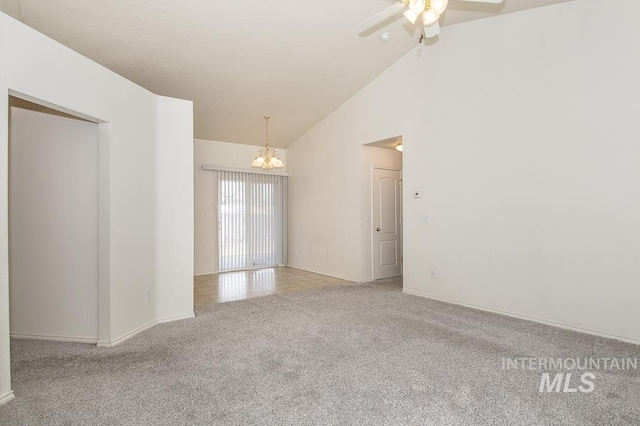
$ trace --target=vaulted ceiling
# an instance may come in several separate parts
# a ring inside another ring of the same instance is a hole
[[[270,131],[272,145],[284,148],[339,106],[418,43],[420,28],[410,25],[401,15],[367,32],[359,35],[359,23],[394,3],[394,0],[334,0],[312,1],[288,0],[188,0],[0,0],[0,7],[28,25],[157,94],[192,100],[194,104],[195,138],[261,145],[264,135],[263,115],[271,114]],[[507,0],[501,5],[486,5],[452,0],[442,22],[444,27],[439,38],[447,37],[447,25],[563,2],[568,0]],[[391,40],[384,44],[378,37],[383,32],[390,32]]]

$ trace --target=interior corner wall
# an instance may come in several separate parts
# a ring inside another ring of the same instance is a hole
[[[435,44],[413,50],[288,148],[290,171],[290,249],[295,265],[313,265],[315,244],[324,240],[328,254],[323,271],[356,275],[360,264],[347,267],[335,262],[343,250],[361,242],[361,232],[358,178],[359,158],[353,147],[397,135],[403,135],[404,231],[404,292],[491,310],[597,334],[640,343],[640,324],[637,320],[637,302],[640,298],[640,227],[638,222],[640,169],[636,165],[640,150],[634,138],[640,131],[635,99],[640,98],[640,60],[633,53],[640,43],[640,31],[634,19],[640,12],[640,1],[621,0],[608,10],[593,0],[579,0],[446,27]],[[423,197],[415,200],[406,194],[421,189]],[[425,213],[431,216],[431,224],[420,221]],[[431,279],[430,270],[438,269],[438,279]]]
[[[373,277],[372,266],[371,225],[372,211],[372,174],[374,166],[402,169],[402,154],[394,150],[362,146],[354,142],[359,140],[368,143],[398,135],[393,133],[398,125],[390,126],[386,129],[371,130],[377,127],[355,118],[351,121],[341,115],[348,112],[349,108],[344,107],[288,147],[289,173],[288,253],[289,259],[288,266],[358,282],[370,281]],[[343,123],[349,123],[347,134],[342,134],[341,129],[333,121],[334,116]],[[381,130],[385,136],[376,138],[372,135]]]
[[[218,242],[217,233],[218,229],[217,198],[217,174],[213,171],[201,169],[203,165],[207,165],[251,171],[250,163],[263,146],[258,146],[199,139],[193,140],[194,148],[193,162],[194,166],[195,209],[195,275],[204,275],[218,272]],[[285,164],[285,170],[288,165],[286,149],[277,149],[279,155]]]
[[[157,157],[156,170],[157,233],[156,250],[157,256],[156,317],[161,322],[194,316],[194,288],[193,284],[194,256],[194,191],[193,102],[164,97],[157,97]]]
[[[109,220],[108,244],[100,246],[108,247],[109,271],[100,271],[100,277],[108,276],[108,303],[103,304],[102,283],[100,291],[101,305],[109,308],[108,335],[100,337],[107,344],[120,341],[156,321],[156,309],[154,301],[146,301],[147,290],[156,293],[157,256],[156,245],[158,226],[156,210],[157,186],[157,99],[155,95],[0,12],[0,130],[0,183],[0,295],[0,402],[11,394],[10,375],[8,276],[7,196],[8,98],[10,91],[17,96],[100,122],[100,163],[107,160],[109,165],[108,182],[100,182],[109,187],[108,212],[100,217]],[[174,122],[170,115],[163,113],[164,129],[173,125],[180,127],[185,125],[182,119]],[[185,212],[193,212],[193,204],[183,206]],[[176,264],[182,264],[180,259],[168,259]],[[108,136],[108,144],[102,142]],[[189,256],[189,252],[180,255]]]
[[[360,148],[333,134],[332,129],[321,123],[288,148],[289,171],[288,188],[288,266],[309,271],[354,281],[361,281],[360,208]]]

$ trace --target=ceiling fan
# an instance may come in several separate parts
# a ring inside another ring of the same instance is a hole
[[[365,31],[401,13],[413,24],[421,17],[423,28],[423,34],[425,38],[436,37],[440,32],[439,19],[446,9],[448,5],[448,0],[400,0],[395,4],[366,20],[360,24],[361,31]],[[463,1],[479,3],[499,4],[505,0],[459,0]]]

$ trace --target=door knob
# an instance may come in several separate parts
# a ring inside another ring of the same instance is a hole
[[[380,232],[381,230],[380,226],[379,228],[378,226],[376,229],[377,232]]]

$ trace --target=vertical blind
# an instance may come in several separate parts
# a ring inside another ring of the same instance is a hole
[[[218,233],[219,249],[219,270],[224,271],[259,268],[286,264],[286,244],[287,180],[286,176],[226,171],[218,171],[218,195],[219,229]]]

